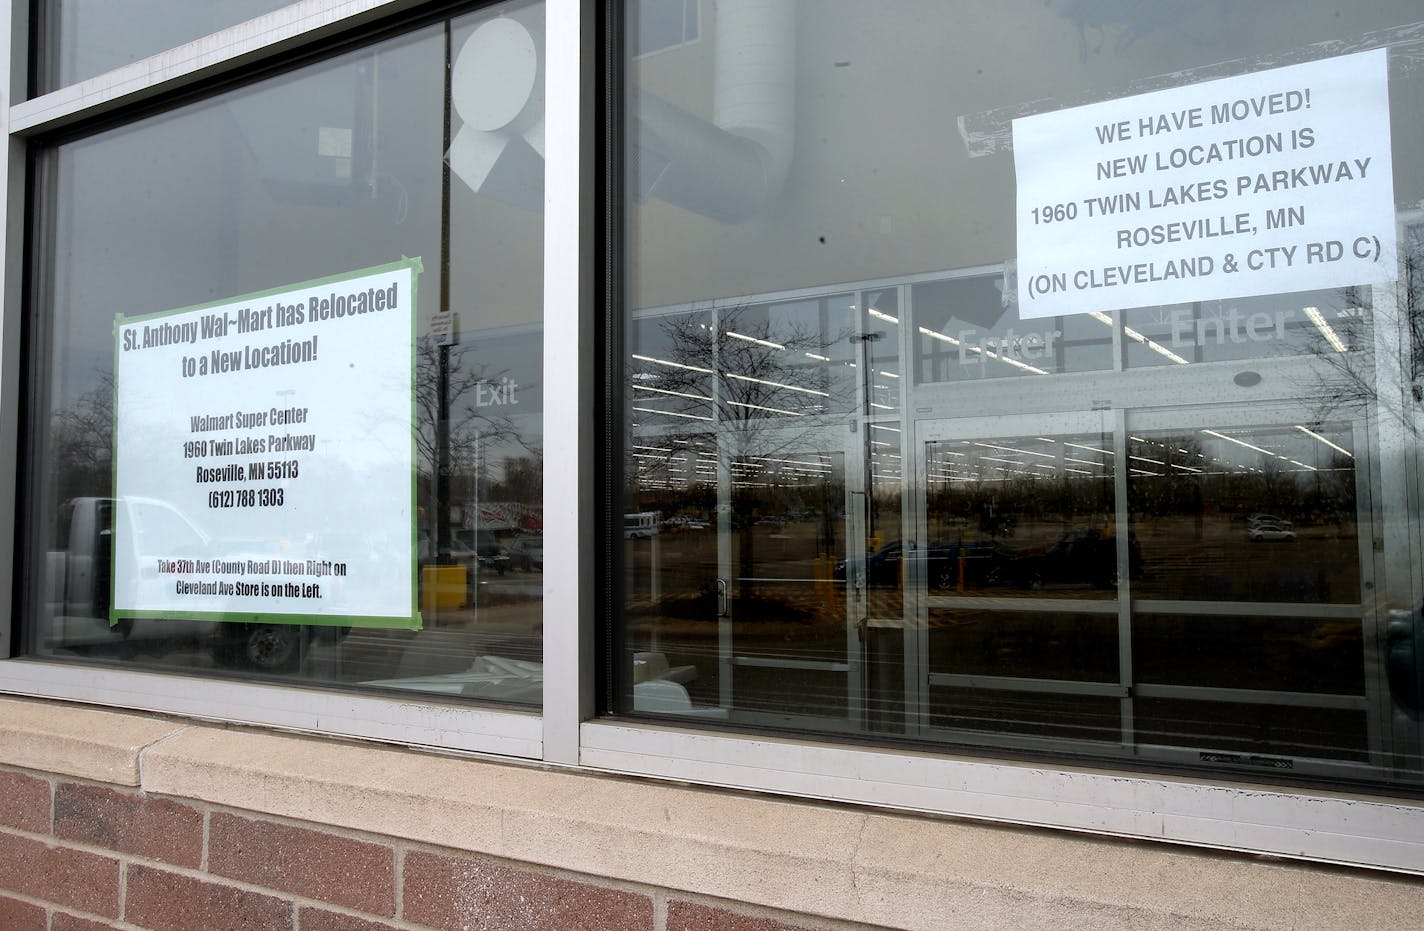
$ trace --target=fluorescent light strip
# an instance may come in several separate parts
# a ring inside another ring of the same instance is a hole
[[[1175,363],[1183,365],[1189,364],[1187,360],[1132,328],[1124,325],[1123,330],[1125,335]]]
[[[829,362],[830,358],[826,356],[810,352],[805,352],[803,353],[806,357],[823,362]]]
[[[1335,351],[1343,353],[1347,351],[1347,347],[1335,332],[1318,309],[1313,306],[1303,307],[1303,311]]]
[[[742,402],[728,401],[728,405],[744,408],[788,415],[793,416],[804,416],[803,413]]]
[[[707,396],[703,396],[689,393],[651,387],[640,385],[633,385],[634,389],[666,395],[681,397],[706,402],[711,402],[711,398]]]
[[[1315,439],[1323,444],[1352,459],[1354,458],[1352,453],[1321,435],[1313,431],[1302,425],[1296,425],[1296,429]]]
[[[1112,451],[1080,444],[1065,442],[1064,445],[1069,447],[1087,450],[1107,455],[1115,455]]]
[[[868,312],[870,316],[896,325],[900,322],[898,318],[882,312],[874,308],[870,308]]]
[[[1124,335],[1176,363],[1186,365],[1188,361],[1140,332],[1124,324],[1123,329]],[[1089,316],[1110,327],[1114,326],[1113,321],[1109,316],[1101,312],[1090,312]]]
[[[713,370],[706,368],[635,354],[631,358],[642,361],[707,374],[713,374]]]
[[[692,415],[634,406],[632,410],[646,413],[677,417],[702,421],[712,421],[714,417],[708,416],[704,416]]]
[[[990,359],[994,359],[1037,374],[1046,375],[1051,374],[1047,371],[982,348],[977,346],[968,346],[969,351],[980,353]],[[955,338],[921,326],[918,331],[924,335],[946,342],[955,346],[961,346],[962,342]]]
[[[1031,455],[1049,459],[1056,459],[1056,456],[1052,455],[1014,448],[1000,446],[992,444],[974,441],[972,445],[979,447],[1020,454]]]
[[[831,467],[829,463],[823,460],[797,460],[766,456],[750,455],[746,458],[760,462],[776,462],[780,463],[830,469]]]
[[[828,397],[830,393],[757,378],[733,373],[727,373],[728,378],[775,387],[822,397]]]
[[[899,374],[883,370],[878,373],[879,374],[889,378],[898,379],[901,377]]]
[[[1201,433],[1222,439],[1259,453],[1277,458],[1284,458],[1273,452],[1212,430],[1202,430]]]
[[[780,351],[784,351],[786,347],[785,345],[766,340],[760,339],[733,331],[729,330],[725,332],[727,336]]]

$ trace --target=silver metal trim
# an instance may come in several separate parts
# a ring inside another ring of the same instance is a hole
[[[1355,696],[1330,693],[1315,693],[1202,686],[1139,683],[1135,688],[1136,695],[1145,698],[1154,698],[1235,703],[1367,711],[1370,703],[1364,695]]]
[[[1175,614],[1206,617],[1243,616],[1250,620],[1282,617],[1301,618],[1358,619],[1364,612],[1364,606],[1357,604],[1313,604],[1265,602],[1207,601],[1143,599],[1131,602],[1136,614]]]
[[[734,655],[731,662],[733,666],[760,668],[785,669],[834,672],[841,673],[850,671],[850,664],[846,662],[783,659],[771,657],[745,656]]]
[[[300,46],[375,19],[418,6],[417,0],[302,0],[296,3],[116,69],[17,104],[10,108],[10,133],[29,134],[50,130],[109,110],[275,58]],[[23,84],[15,84],[13,100],[24,97]]]
[[[40,660],[11,660],[0,663],[0,693],[179,715],[195,718],[432,747],[538,759],[542,743],[542,724],[538,715],[439,701],[439,697],[412,692],[409,699],[158,673],[67,665]]]
[[[594,552],[589,491],[598,482],[593,466],[593,417],[587,400],[593,396],[593,358],[585,349],[594,345],[592,302],[592,237],[583,235],[593,222],[591,102],[594,62],[591,0],[546,0],[546,140],[544,240],[544,462],[561,464],[561,474],[546,473],[543,484],[545,552],[553,571],[543,572],[544,760],[575,765],[579,760],[579,724],[594,714]]]
[[[1101,614],[1117,614],[1119,610],[1118,602],[1111,600],[1023,597],[966,596],[956,595],[926,595],[925,604],[932,609],[987,610],[1000,611]]]
[[[945,673],[930,673],[928,678],[931,685],[972,688],[993,691],[1010,691],[1124,698],[1129,695],[1129,686],[1118,683],[968,674]]]

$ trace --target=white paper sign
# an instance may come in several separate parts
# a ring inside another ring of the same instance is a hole
[[[1396,278],[1396,243],[1386,55],[1383,49],[1186,86],[1014,120],[1013,131],[1017,188],[1018,299],[1021,318],[1387,282]]]
[[[112,616],[169,617],[388,627],[419,627],[415,603],[413,404],[415,283],[419,259],[202,307],[116,322],[115,448]]]

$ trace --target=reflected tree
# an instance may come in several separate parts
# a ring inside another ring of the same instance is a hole
[[[856,385],[849,330],[831,331],[824,314],[774,320],[770,309],[761,304],[688,314],[656,321],[643,343],[650,354],[632,356],[627,382],[635,432],[626,461],[627,499],[641,509],[658,500],[680,507],[704,507],[713,500],[719,469],[729,471],[739,563],[745,571],[754,564],[754,535],[744,526],[759,517],[780,519],[838,512],[845,486],[839,455]],[[832,540],[822,539],[822,547],[828,551]]]
[[[1424,398],[1424,229],[1409,227],[1400,243],[1400,274],[1391,294],[1387,288],[1349,287],[1335,291],[1335,306],[1317,309],[1316,331],[1301,351],[1320,362],[1316,379],[1302,387],[1302,396],[1314,399],[1317,422],[1368,410],[1383,421],[1387,420],[1412,435],[1420,431],[1419,414]],[[1378,358],[1376,347],[1391,344],[1390,334],[1398,334],[1399,353],[1389,358]],[[1385,336],[1371,344],[1366,342],[1373,333]],[[1376,299],[1382,293],[1387,300]]]
[[[113,472],[114,376],[112,371],[100,371],[94,388],[82,394],[73,406],[57,409],[51,416],[49,438],[51,450],[47,459],[55,464],[53,473],[58,486],[56,490],[57,500],[63,501],[76,496],[109,496]]]

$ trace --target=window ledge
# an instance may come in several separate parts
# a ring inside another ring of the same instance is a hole
[[[1041,830],[996,826],[494,762],[240,728],[200,725],[38,701],[0,699],[0,763],[137,786],[144,791],[658,887],[689,891],[806,914],[909,928],[1091,923],[1104,927],[1158,927],[1188,919],[1219,926],[1405,926],[1424,913],[1424,886],[1392,876]]]
[[[38,701],[3,699],[0,703],[0,763],[126,786],[140,786],[140,757],[144,750],[183,730],[182,724],[143,715],[75,708]]]

